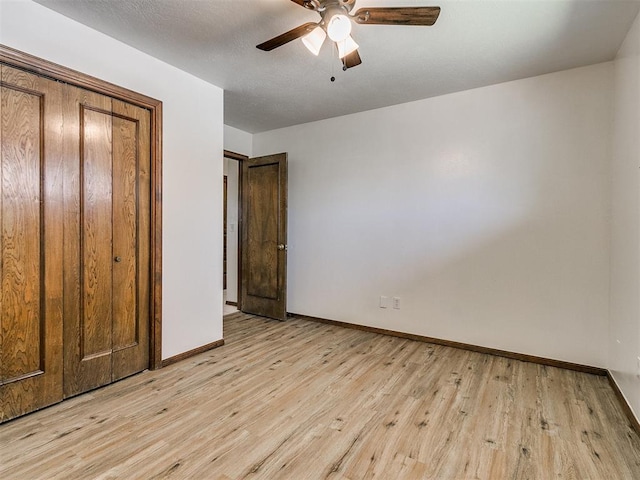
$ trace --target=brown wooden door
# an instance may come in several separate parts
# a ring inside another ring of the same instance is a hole
[[[151,116],[148,110],[108,97],[0,64],[0,422],[57,402],[64,398],[119,379],[148,368],[151,318]]]
[[[63,179],[60,175],[64,145],[56,135],[49,135],[46,127],[55,125],[59,128],[63,125],[62,84],[35,76],[0,64],[0,337],[0,422],[62,400],[62,260],[61,249],[63,242],[62,219],[62,195]]]
[[[66,162],[65,211],[65,304],[64,337],[64,394],[69,397],[146,369],[149,361],[150,181],[150,123],[148,111],[92,92],[70,87],[74,97],[73,105],[79,113],[75,127],[78,148]]]
[[[241,212],[242,229],[241,240],[241,267],[242,271],[241,292],[242,296],[241,309],[245,312],[282,320],[286,319],[287,209],[287,157],[285,153],[246,160],[241,163],[242,187]]]
[[[112,300],[113,304],[112,361],[112,382],[149,368],[150,288],[151,256],[150,251],[151,225],[151,169],[150,111],[113,99],[113,224],[112,228],[113,238],[112,257],[114,261],[113,266]]]

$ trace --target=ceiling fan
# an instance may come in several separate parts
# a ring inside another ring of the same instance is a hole
[[[318,23],[308,22],[256,46],[259,50],[270,51],[301,37],[304,44],[313,54],[318,55],[327,35],[336,45],[339,57],[342,61],[344,70],[358,65],[362,63],[358,50],[359,46],[351,36],[352,21],[365,25],[369,24],[384,25],[407,25],[430,26],[436,22],[440,12],[440,7],[367,7],[358,9],[354,14],[350,13],[354,7],[356,0],[290,0],[297,4],[320,14],[321,19]]]

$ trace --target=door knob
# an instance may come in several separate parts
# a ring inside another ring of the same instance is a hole
[[[116,256],[114,259],[114,261],[118,263],[122,261],[120,260],[122,260],[120,256]]]
[[[287,250],[287,246],[283,244],[278,244],[277,247],[278,250]]]

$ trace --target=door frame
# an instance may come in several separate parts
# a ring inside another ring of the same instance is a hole
[[[150,286],[150,339],[149,368],[153,370],[162,367],[162,235],[162,102],[144,95],[31,55],[0,44],[0,63],[69,84],[139,106],[150,111],[151,123],[151,210],[150,225],[151,229],[150,248],[151,259]]]
[[[242,250],[242,237],[243,219],[242,200],[243,184],[241,172],[242,162],[246,161],[250,158],[245,155],[239,154],[225,149],[223,153],[223,158],[228,158],[238,162],[238,226],[236,234],[238,235],[237,243],[237,308],[240,312],[242,309],[242,270],[241,266]]]

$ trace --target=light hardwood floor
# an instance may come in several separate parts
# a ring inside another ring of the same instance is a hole
[[[226,345],[155,372],[146,372],[0,426],[0,479],[176,478],[203,479],[423,479],[640,479],[640,438],[630,429],[606,378],[435,345],[294,319],[283,323],[241,314],[225,320]]]

